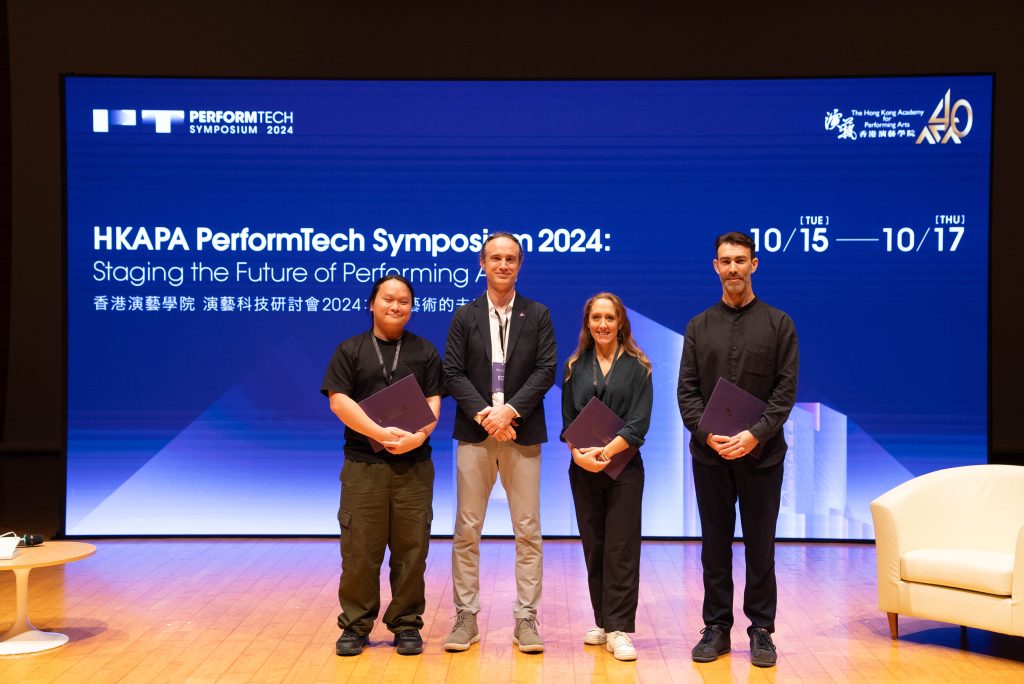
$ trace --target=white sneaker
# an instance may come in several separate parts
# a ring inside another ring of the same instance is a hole
[[[589,629],[585,634],[583,641],[584,644],[589,645],[598,645],[605,644],[607,640],[607,636],[605,631],[603,628],[595,626]]]
[[[607,634],[607,640],[606,647],[608,651],[612,653],[615,658],[622,661],[631,661],[637,659],[637,652],[630,638],[625,632],[618,631],[614,631]]]

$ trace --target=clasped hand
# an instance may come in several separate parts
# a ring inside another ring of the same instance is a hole
[[[749,430],[745,430],[734,436],[729,436],[710,434],[707,439],[707,444],[724,458],[728,460],[734,460],[747,455],[757,446],[758,440],[751,434]]]
[[[391,439],[379,440],[385,450],[394,455],[404,454],[422,445],[426,439],[426,435],[421,432],[411,433],[398,427],[385,427],[385,432],[389,434]]]
[[[610,459],[602,457],[603,447],[589,447],[578,449],[570,445],[571,452],[574,462],[580,467],[590,472],[601,472],[611,463]]]
[[[514,426],[516,415],[515,411],[506,405],[496,407],[486,407],[478,414],[481,418],[481,426],[498,441],[507,441],[515,439],[516,433]]]

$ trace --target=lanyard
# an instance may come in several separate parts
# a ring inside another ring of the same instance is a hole
[[[498,321],[498,334],[502,360],[504,363],[506,354],[506,339],[510,331],[511,305],[508,310],[508,316],[503,319],[501,314],[500,314],[495,307],[494,313]]]
[[[619,346],[617,343],[608,372],[604,377],[604,385],[599,393],[598,390],[598,369],[597,352],[596,345],[594,348],[594,354],[592,358],[593,382],[594,393],[598,398],[602,398],[607,388],[613,371],[619,355]]]
[[[397,368],[402,341],[404,337],[404,333],[399,339],[395,349],[395,353],[393,363],[390,372],[386,368],[380,347],[375,335],[371,332],[371,339],[387,385],[390,385],[394,372]]]

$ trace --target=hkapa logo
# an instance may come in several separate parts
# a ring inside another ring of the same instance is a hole
[[[960,144],[962,139],[968,135],[973,125],[973,111],[969,102],[965,99],[959,99],[951,107],[951,90],[947,90],[944,96],[939,102],[933,113],[917,139],[915,144],[920,144],[925,140],[930,144],[940,143],[945,144],[951,140],[956,144]],[[962,110],[966,120],[963,128],[959,128],[962,122],[959,115]]]
[[[111,125],[133,127],[137,125],[136,109],[119,110],[93,109],[93,132],[102,133],[108,133]],[[141,120],[145,123],[153,125],[156,133],[169,134],[172,130],[172,124],[183,124],[185,112],[181,110],[141,110]]]

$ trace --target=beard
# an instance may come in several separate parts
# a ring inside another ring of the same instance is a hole
[[[746,289],[749,280],[742,278],[738,279],[727,279],[723,280],[723,284],[727,292],[734,294],[740,293]]]

